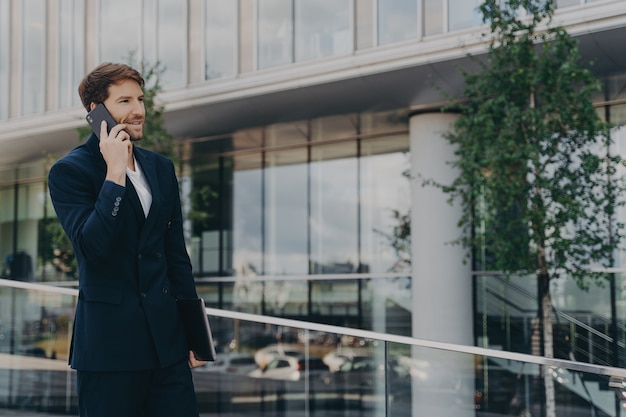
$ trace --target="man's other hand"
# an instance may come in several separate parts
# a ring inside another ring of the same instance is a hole
[[[190,368],[193,368],[202,366],[208,363],[205,361],[197,360],[194,355],[190,350],[189,355],[189,364]]]

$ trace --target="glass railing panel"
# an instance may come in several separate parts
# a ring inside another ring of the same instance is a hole
[[[243,417],[248,415],[279,417],[326,415],[375,417],[389,416],[484,417],[545,415],[548,405],[545,398],[552,398],[556,417],[587,416],[620,416],[626,385],[626,370],[621,369],[470,346],[449,344],[369,331],[289,319],[209,308],[207,312],[215,337],[220,340],[217,362],[192,370],[201,416]],[[12,323],[8,334],[13,335],[12,350],[0,352],[0,415],[76,415],[75,373],[67,367],[68,326],[43,326],[52,319],[70,323],[76,294],[74,290],[53,288],[32,284],[27,288],[9,287],[0,282],[0,319]],[[39,350],[30,350],[33,346],[42,347],[44,354]]]
[[[505,416],[538,415],[545,409],[545,380],[552,382],[557,416],[586,415],[618,415],[617,391],[607,385],[612,371],[618,378],[626,375],[623,369],[609,368],[464,346],[457,346],[397,337],[408,342],[393,342],[394,336],[314,324],[267,317],[261,327],[242,319],[223,318],[211,320],[214,327],[225,326],[243,342],[231,344],[233,351],[220,352],[218,362],[221,376],[213,375],[213,384],[236,387],[226,402],[210,405],[230,415],[253,413],[275,416],[325,414],[376,416]],[[247,368],[222,366],[221,361],[228,362],[242,359],[242,355],[248,358]],[[300,360],[305,373],[298,374],[288,363]],[[193,373],[200,378],[211,371],[199,369]],[[595,371],[580,370],[582,365]],[[321,360],[323,369],[317,370]],[[236,313],[222,312],[226,316]],[[228,375],[237,374],[234,380]],[[483,353],[471,353],[472,349]]]
[[[579,289],[570,277],[565,276],[551,280],[553,342],[553,355],[558,358],[569,359],[573,358],[582,362],[623,367],[626,362],[625,356],[626,324],[620,293],[613,299],[611,295],[611,286],[618,289],[623,287],[621,274],[611,274],[608,282],[602,281],[600,286],[591,283],[588,290]],[[478,345],[515,352],[542,355],[539,328],[537,297],[537,281],[534,275],[507,277],[492,271],[492,273],[479,273],[474,277],[476,300],[476,332]]]
[[[68,366],[68,351],[76,297],[73,290],[59,289],[44,291],[15,287],[0,286],[0,408],[27,410],[45,410],[56,413],[70,413],[76,411],[76,399],[73,373]]]

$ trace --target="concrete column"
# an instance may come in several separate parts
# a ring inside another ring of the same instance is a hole
[[[465,251],[462,246],[450,244],[460,236],[461,230],[457,225],[461,213],[460,206],[448,204],[449,195],[433,185],[423,185],[423,180],[430,179],[443,184],[450,184],[457,176],[449,162],[455,159],[454,149],[444,137],[445,132],[449,131],[457,116],[453,114],[437,113],[426,113],[412,116],[410,120],[410,138],[412,185],[411,191],[412,205],[411,223],[412,243],[412,335],[417,338],[473,346],[473,325],[471,264],[463,262]],[[413,350],[413,358],[423,372],[423,380],[413,379],[413,415],[449,416],[454,417],[474,415],[473,403],[474,385],[473,356],[432,349],[420,349]],[[432,390],[435,386],[448,392],[448,400]]]

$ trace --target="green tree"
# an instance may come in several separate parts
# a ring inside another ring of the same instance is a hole
[[[550,280],[562,274],[573,278],[581,288],[588,288],[590,282],[603,283],[607,275],[596,271],[598,267],[613,267],[613,254],[622,236],[622,225],[615,222],[615,210],[622,203],[618,198],[623,189],[623,179],[615,173],[620,158],[611,154],[610,126],[601,120],[592,104],[592,94],[602,89],[600,83],[581,61],[576,40],[569,36],[564,28],[551,26],[555,5],[549,0],[486,0],[480,7],[484,22],[489,25],[490,32],[485,34],[488,44],[486,61],[474,58],[481,70],[474,73],[463,72],[466,83],[463,100],[457,101],[446,109],[459,111],[459,117],[447,137],[456,150],[455,166],[459,173],[455,181],[442,187],[462,208],[463,214],[459,221],[463,234],[459,240],[473,253],[484,247],[489,256],[478,260],[481,269],[494,269],[509,273],[535,273],[538,279],[539,313],[544,355],[553,358],[552,309],[549,287]],[[551,376],[545,375],[547,416],[554,416],[554,390]],[[484,233],[479,232],[479,225],[484,225]]]

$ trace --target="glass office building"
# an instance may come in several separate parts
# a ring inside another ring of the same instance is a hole
[[[185,208],[187,241],[200,291],[211,306],[350,326],[438,341],[530,352],[532,320],[536,315],[535,283],[531,277],[511,283],[473,271],[462,249],[448,244],[460,233],[456,227],[459,212],[438,190],[422,187],[420,178],[449,179],[453,151],[442,137],[456,115],[440,112],[448,94],[459,96],[464,84],[459,68],[476,69],[467,54],[480,55],[487,51],[476,0],[0,0],[0,252],[3,278],[71,286],[77,273],[70,247],[59,226],[47,192],[46,175],[52,162],[82,141],[76,130],[86,124],[76,89],[84,74],[103,61],[159,63],[164,67],[159,103],[165,107],[165,124],[178,146],[178,169]],[[618,47],[626,34],[626,4],[620,0],[558,0],[555,20],[580,40],[581,52],[605,87],[595,99],[599,113],[617,126],[613,133],[618,148],[626,156],[623,125],[626,121],[626,56]],[[565,279],[553,283],[555,308],[601,333],[626,319],[626,301],[619,262],[613,294],[608,287],[582,292]],[[398,235],[409,222],[411,233]]]

